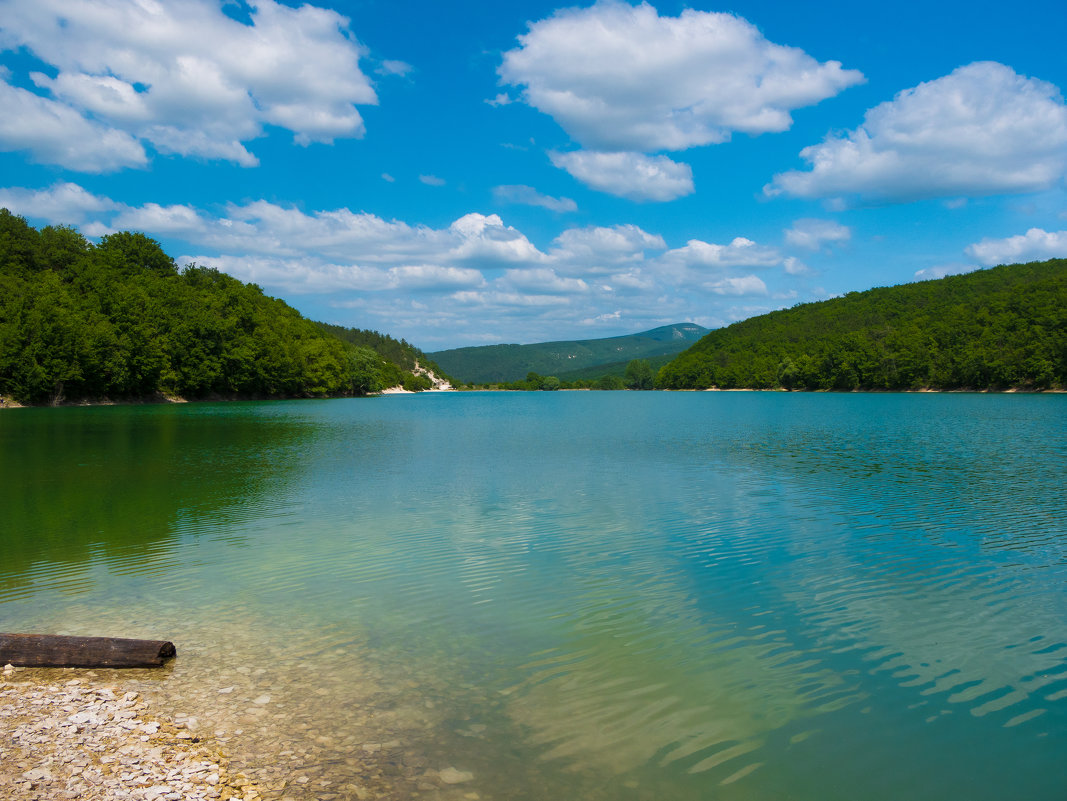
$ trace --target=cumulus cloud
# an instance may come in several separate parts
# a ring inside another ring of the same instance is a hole
[[[0,188],[0,206],[20,215],[36,218],[42,218],[54,224],[79,224],[96,219],[99,215],[115,211],[123,207],[109,198],[93,195],[77,184],[60,182],[47,189],[39,190],[18,187]]]
[[[473,269],[433,264],[423,265],[406,265],[386,268],[356,264],[340,264],[300,258],[285,259],[266,256],[222,255],[185,255],[176,260],[181,264],[196,263],[210,265],[242,280],[276,288],[295,295],[351,291],[368,292],[384,292],[393,291],[438,293],[482,287],[487,283],[481,272]]]
[[[578,180],[594,189],[628,199],[640,201],[668,201],[693,193],[694,187],[691,169],[689,165],[673,161],[665,156],[649,156],[635,152],[603,152],[579,150],[565,153],[553,152],[549,154],[554,165],[565,170]]]
[[[0,116],[0,151],[30,150],[35,160],[85,172],[102,173],[128,167],[144,167],[148,160],[144,148],[133,136],[85,118],[77,111],[68,106],[6,83],[0,78],[0,106],[5,110]]]
[[[458,237],[459,242],[449,253],[450,257],[458,260],[497,263],[536,263],[544,260],[544,256],[521,232],[510,226],[506,226],[498,215],[484,215],[470,212],[451,224],[449,231]]]
[[[588,274],[615,270],[621,264],[644,260],[646,251],[653,250],[665,250],[667,246],[662,236],[650,234],[634,224],[623,224],[610,227],[596,226],[568,229],[555,238],[550,255],[557,262],[578,267]]]
[[[512,288],[523,291],[546,294],[563,294],[584,293],[590,288],[584,280],[560,276],[552,268],[535,268],[533,269],[513,269],[506,271],[502,282]]]
[[[8,0],[4,5],[2,45],[9,48],[24,47],[55,71],[54,77],[39,71],[28,76],[44,96],[0,82],[6,122],[0,122],[0,148],[30,150],[37,160],[87,172],[103,172],[146,163],[143,143],[150,143],[158,152],[231,161],[249,167],[258,162],[243,143],[262,135],[267,125],[290,130],[297,144],[328,143],[339,137],[362,137],[365,125],[355,106],[378,102],[374,89],[358,64],[365,51],[348,29],[348,20],[335,12],[305,4],[295,9],[270,0],[259,0],[249,9],[250,25],[231,19],[213,0],[170,0],[166,3],[114,0],[105,4],[88,0]]]
[[[830,135],[823,143],[802,149],[801,156],[812,165],[810,170],[780,173],[764,189],[765,194],[815,198],[856,198],[872,202],[904,202],[933,197],[975,196],[1041,191],[1056,185],[1067,173],[1067,109],[1058,89],[1051,83],[1018,75],[1010,67],[994,62],[980,62],[960,67],[948,75],[901,92],[893,99],[867,111],[862,126],[843,135]]]
[[[768,289],[766,285],[759,277],[753,275],[726,278],[706,284],[706,287],[716,294],[722,295],[739,296],[762,295],[768,294]]]
[[[504,84],[522,87],[523,101],[554,118],[576,142],[595,150],[655,152],[725,142],[734,131],[752,134],[787,130],[792,124],[790,110],[814,104],[864,80],[859,71],[843,69],[839,61],[820,63],[799,49],[769,42],[752,24],[733,14],[685,10],[677,17],[663,17],[647,2],[635,7],[615,0],[604,0],[589,8],[560,10],[547,19],[531,23],[516,48],[505,53],[498,72]]]
[[[16,213],[53,223],[77,222],[84,234],[97,236],[123,229],[139,230],[164,240],[169,251],[180,253],[179,263],[196,262],[261,285],[268,291],[348,310],[345,324],[421,332],[420,346],[453,346],[465,336],[477,337],[488,330],[510,330],[527,342],[556,339],[579,319],[613,334],[685,319],[730,320],[733,298],[761,296],[774,300],[791,297],[750,274],[755,268],[790,265],[777,250],[740,236],[723,245],[695,240],[671,251],[663,237],[631,224],[564,229],[544,251],[496,214],[468,213],[439,229],[343,208],[311,211],[261,200],[206,208],[152,203],[129,205],[89,193],[77,184],[59,183],[47,189],[0,188],[0,203]]]
[[[169,236],[178,235],[185,237],[198,235],[208,227],[209,223],[196,209],[186,205],[175,205],[165,206],[151,202],[135,208],[124,207],[119,214],[112,219],[111,225],[116,230],[128,230],[151,231],[157,235]]]
[[[714,244],[698,240],[691,240],[683,247],[668,251],[664,257],[664,261],[676,261],[689,266],[718,268],[743,266],[748,267],[769,267],[776,266],[782,262],[782,256],[776,248],[760,245],[753,241],[744,237],[736,237],[727,245]]]
[[[493,195],[495,200],[500,203],[513,203],[545,208],[555,212],[572,212],[577,210],[577,205],[574,200],[564,197],[557,198],[542,194],[532,187],[524,185],[501,185],[493,188]]]
[[[386,290],[390,284],[387,271],[380,268],[349,264],[338,264],[303,258],[281,258],[258,255],[201,254],[197,255],[185,255],[177,259],[180,264],[197,263],[203,265],[209,265],[241,280],[280,290],[293,295],[334,292],[345,290],[370,291]]]
[[[421,174],[419,177],[419,181],[426,185],[437,187],[443,186],[447,183],[445,180],[435,175],[429,174]]]
[[[804,218],[795,221],[792,228],[785,231],[785,242],[792,246],[814,251],[820,249],[825,244],[845,243],[851,238],[851,230],[846,226],[832,220]]]
[[[1037,228],[1031,228],[1024,234],[1001,239],[986,238],[965,248],[965,252],[981,264],[987,266],[1059,258],[1067,258],[1067,231],[1050,232]]]

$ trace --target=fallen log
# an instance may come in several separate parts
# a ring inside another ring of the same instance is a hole
[[[139,668],[158,667],[176,655],[176,649],[172,642],[165,641],[38,634],[0,634],[0,666],[10,664],[14,666],[35,667],[126,668]]]

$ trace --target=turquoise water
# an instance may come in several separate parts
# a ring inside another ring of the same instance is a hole
[[[262,756],[302,749],[335,787],[368,769],[360,743],[394,738],[433,767],[454,766],[474,778],[422,796],[536,799],[1061,799],[1067,796],[1067,562],[1067,397],[1006,395],[843,395],[764,393],[446,393],[359,400],[11,410],[0,414],[0,629],[172,638],[180,649],[174,668],[153,681],[160,696],[183,699],[229,737],[237,725]],[[241,664],[259,666],[278,713],[228,722],[216,692]]]

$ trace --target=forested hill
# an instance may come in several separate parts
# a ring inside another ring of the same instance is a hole
[[[431,381],[384,356],[374,347],[414,349],[382,335],[343,329],[344,338],[303,317],[283,301],[266,296],[258,286],[247,284],[211,268],[190,265],[180,270],[155,241],[139,233],[122,232],[106,236],[95,246],[71,227],[33,228],[22,218],[0,208],[0,396],[31,404],[104,399],[145,399],[158,396],[205,397],[302,397],[368,394],[398,384],[414,390],[428,388]]]
[[[690,322],[661,327],[636,334],[607,338],[573,341],[559,341],[524,345],[512,344],[466,347],[428,354],[441,366],[464,381],[475,383],[509,382],[524,379],[530,371],[549,375],[599,376],[622,365],[621,373],[629,361],[679,353],[708,330]]]
[[[1067,260],[1058,260],[1003,266],[935,280],[851,293],[843,297],[766,314],[712,332],[658,372],[657,387],[669,389],[732,388],[789,388],[851,390],[1062,388],[1067,386]]]
[[[422,351],[403,339],[397,340],[390,336],[372,330],[350,328],[323,323],[318,324],[327,333],[352,345],[373,350],[387,361],[396,365],[407,374],[422,375],[424,371],[432,372],[436,377],[456,386],[458,382],[446,373],[441,367]]]

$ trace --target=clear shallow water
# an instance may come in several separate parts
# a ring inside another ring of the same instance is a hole
[[[521,393],[422,395],[365,400],[28,410],[0,414],[0,629],[172,638],[180,648],[174,668],[150,681],[159,696],[182,703],[261,760],[282,764],[294,752],[336,789],[366,773],[381,741],[402,742],[408,772],[451,766],[475,774],[470,782],[420,791],[423,796],[500,798],[813,799],[1063,799],[1067,791],[1067,530],[1063,502],[1067,473],[1067,396],[847,395],[759,393]],[[259,709],[249,699],[266,690],[273,700]],[[285,790],[316,798],[314,785]]]

